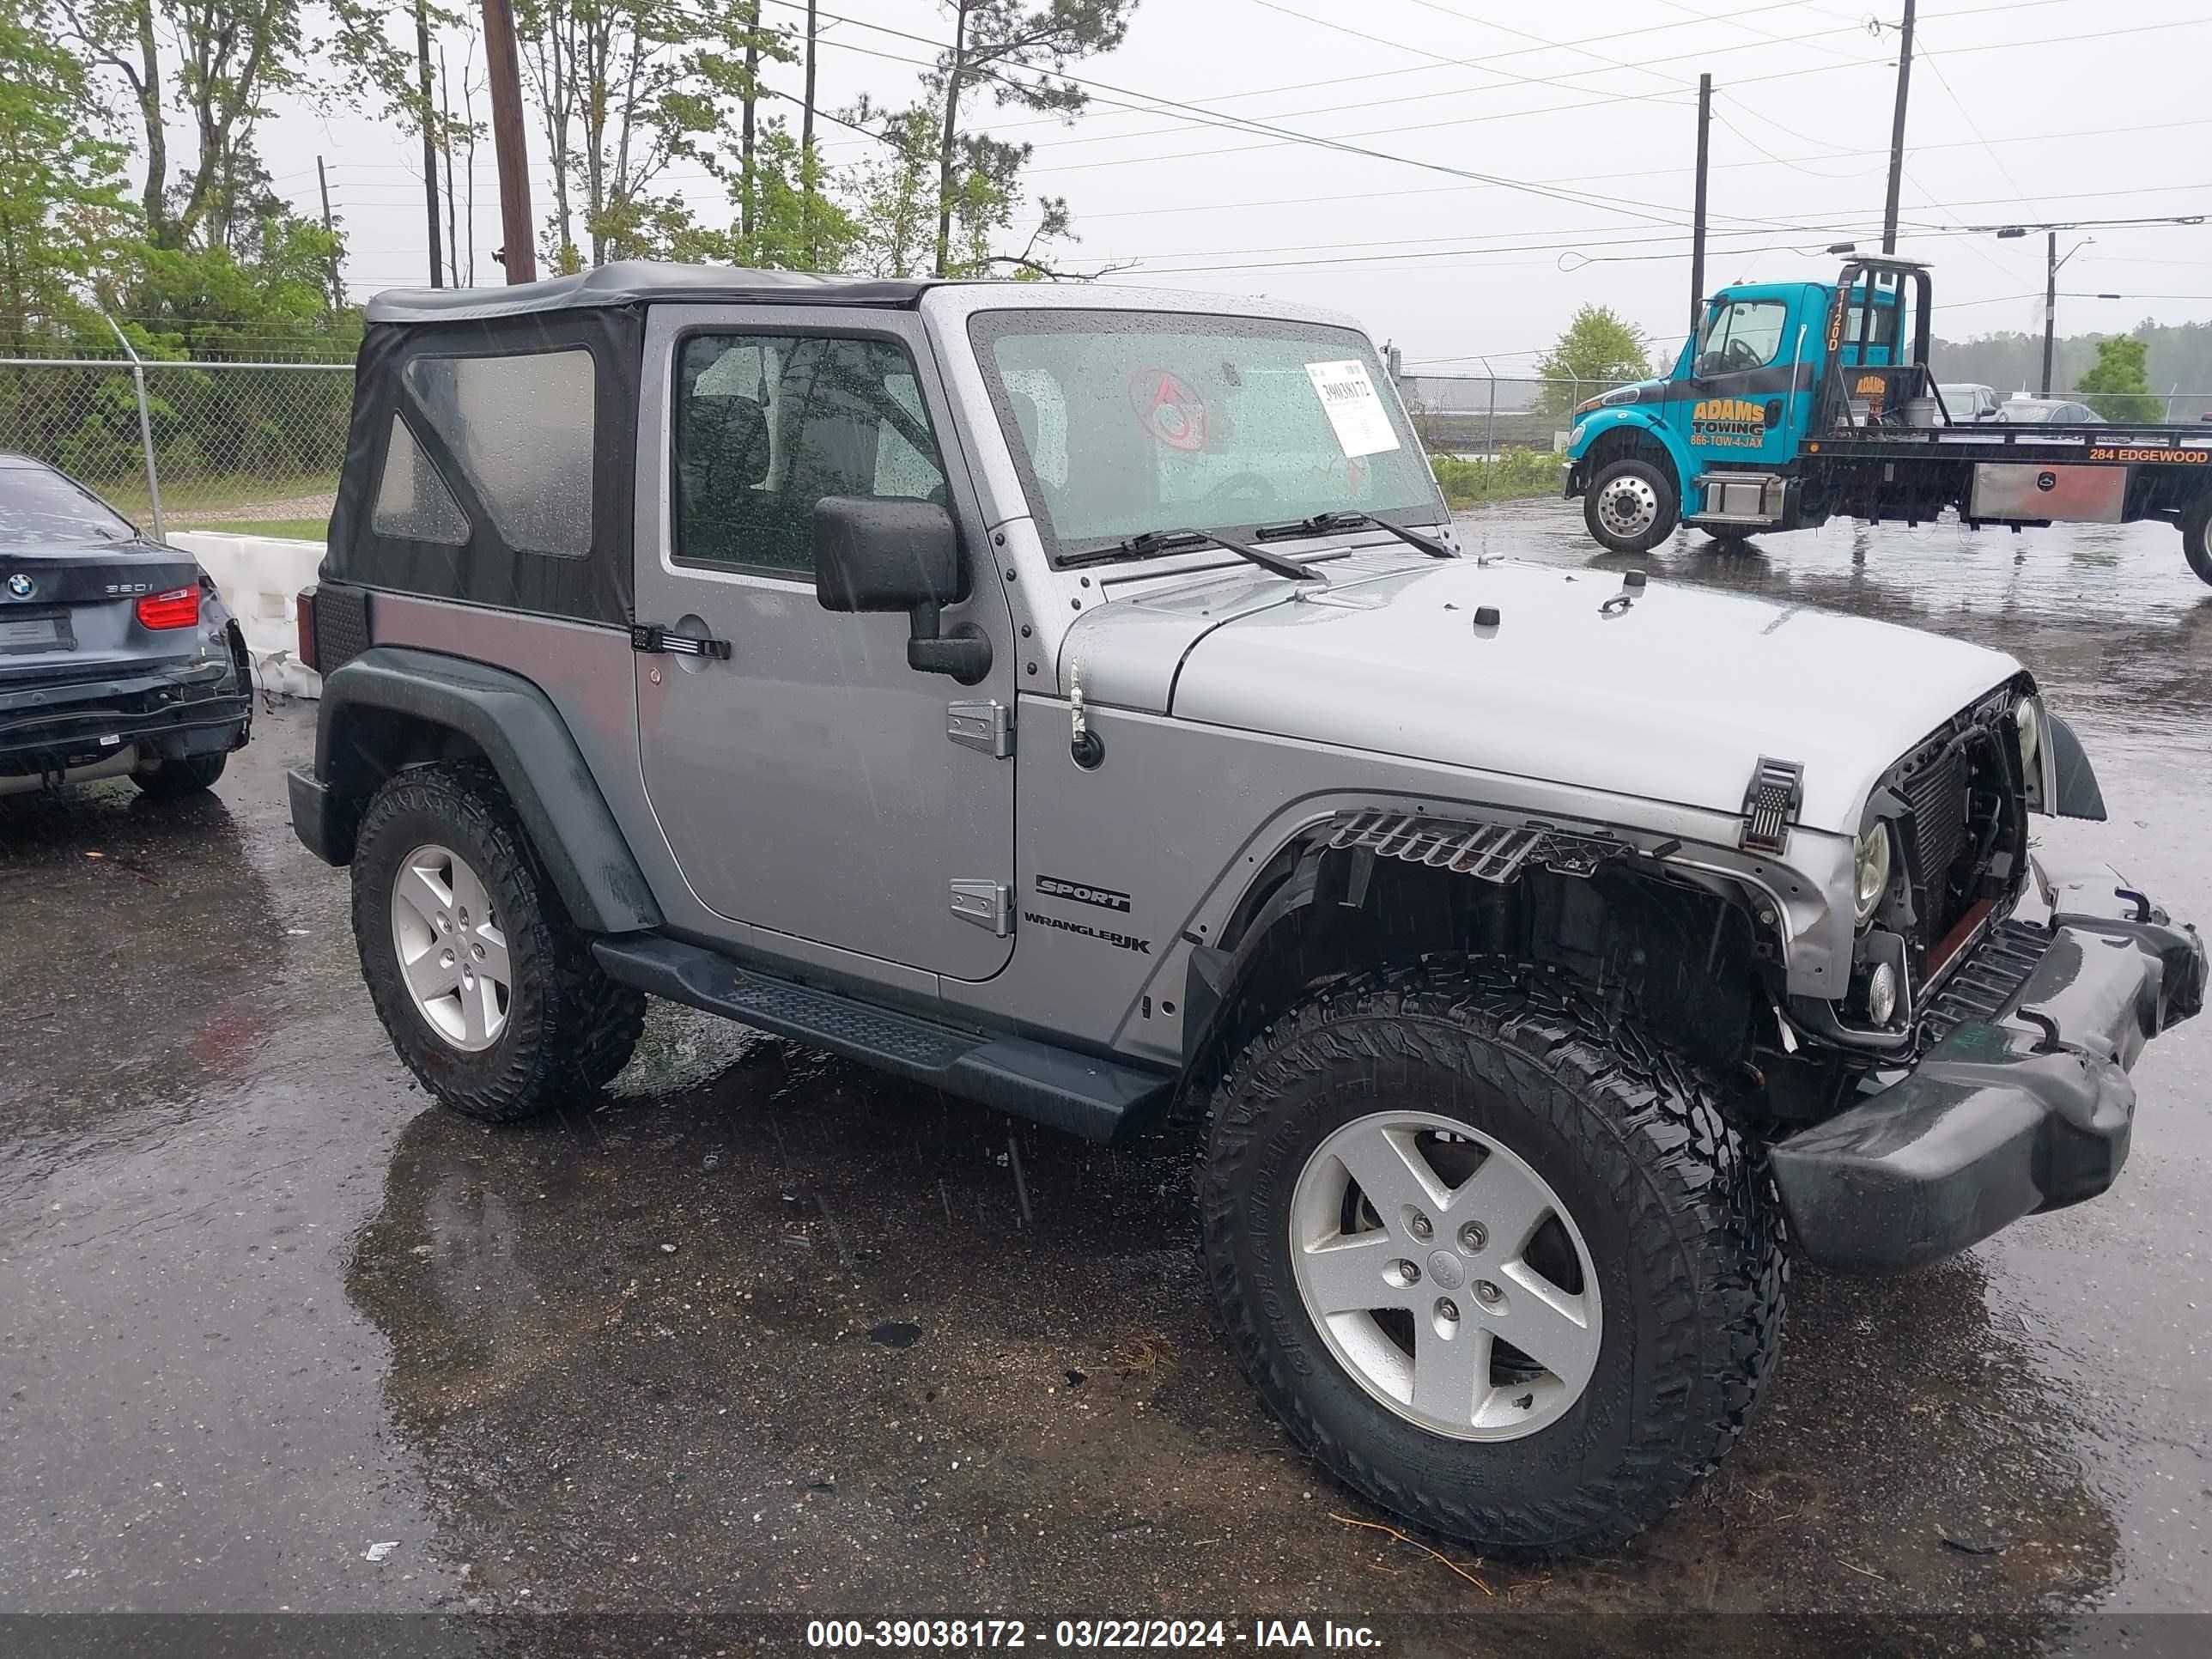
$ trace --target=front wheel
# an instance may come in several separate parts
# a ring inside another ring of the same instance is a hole
[[[2212,487],[2199,491],[2197,499],[2183,509],[2180,520],[2185,556],[2192,570],[2207,584],[2212,584]]]
[[[1555,978],[1530,968],[1470,961],[1368,976],[1322,989],[1251,1043],[1218,1094],[1200,1196],[1206,1276],[1240,1364],[1296,1439],[1336,1476],[1385,1510],[1492,1553],[1539,1554],[1617,1547],[1674,1508],[1740,1435],[1778,1352],[1786,1273],[1761,1164],[1697,1071]]]
[[[1609,551],[1623,554],[1645,553],[1672,534],[1679,520],[1679,495],[1669,470],[1642,459],[1629,458],[1608,462],[1598,471],[1585,492],[1585,522],[1591,536]]]

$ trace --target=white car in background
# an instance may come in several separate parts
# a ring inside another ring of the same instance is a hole
[[[2001,400],[1992,387],[1978,383],[1940,384],[1937,389],[1951,424],[1979,424],[1997,419]]]

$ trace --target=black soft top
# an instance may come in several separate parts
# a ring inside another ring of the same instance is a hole
[[[782,270],[631,260],[618,261],[575,275],[495,289],[396,289],[379,294],[367,306],[369,324],[456,322],[521,317],[547,313],[660,303],[709,303],[803,304],[910,308],[937,280],[920,277],[866,277]]]

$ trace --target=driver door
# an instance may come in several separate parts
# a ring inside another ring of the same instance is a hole
[[[1778,297],[1735,297],[1723,294],[1715,300],[1692,356],[1688,397],[1669,402],[1668,420],[1702,461],[1704,469],[1777,466],[1794,457],[1800,422],[1793,417],[1800,379],[1808,379],[1796,359],[1798,334],[1789,301]]]

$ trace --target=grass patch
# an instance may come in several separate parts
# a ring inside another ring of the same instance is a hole
[[[272,520],[298,513],[311,503],[319,506],[335,495],[338,474],[330,471],[290,475],[161,474],[161,493],[166,518],[179,521],[178,527],[209,528],[218,518],[227,522]],[[143,476],[135,475],[110,481],[86,480],[91,488],[118,511],[143,525],[150,520],[150,508]]]
[[[179,532],[207,532],[323,542],[326,538],[327,519],[309,519],[226,521],[204,524],[197,523],[175,526]]]
[[[1432,456],[1431,465],[1449,505],[1455,508],[1492,501],[1558,495],[1563,487],[1566,463],[1565,457],[1546,451],[1515,449],[1504,451],[1491,460],[1469,461],[1446,455]]]

